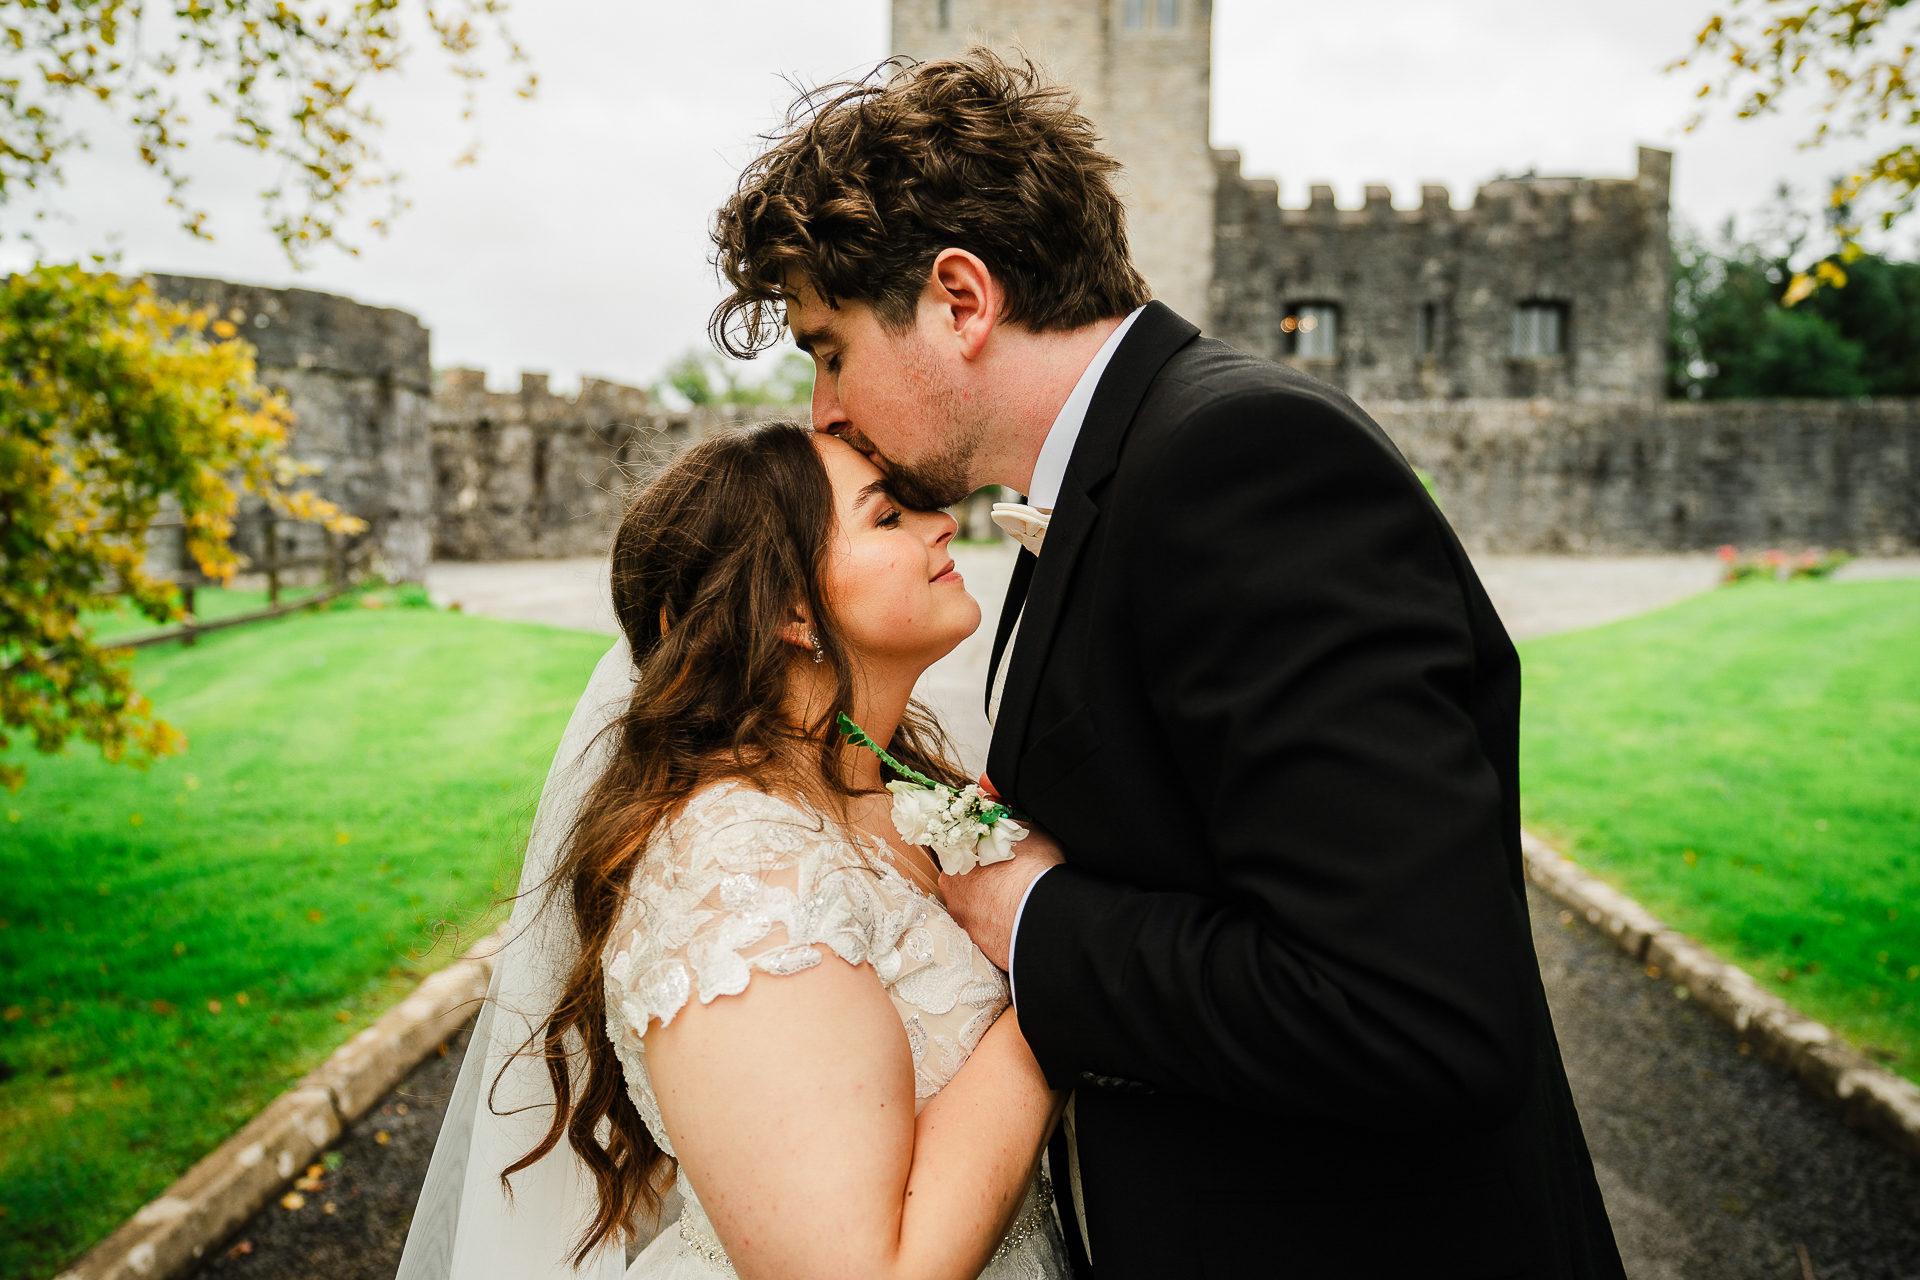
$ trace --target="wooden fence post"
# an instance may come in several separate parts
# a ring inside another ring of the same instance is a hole
[[[265,528],[264,540],[265,544],[268,591],[268,601],[270,606],[278,606],[280,591],[279,563],[280,559],[277,532],[277,520],[270,511],[263,517]]]

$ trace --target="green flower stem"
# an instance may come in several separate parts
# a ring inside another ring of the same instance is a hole
[[[910,781],[929,790],[938,789],[939,784],[902,764],[881,747],[855,722],[843,712],[838,715],[838,726],[852,742],[873,752],[883,765]],[[978,820],[990,829],[1001,819],[1015,816],[1011,808],[998,802],[980,812]]]

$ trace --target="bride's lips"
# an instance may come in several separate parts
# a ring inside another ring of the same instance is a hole
[[[962,583],[964,579],[958,570],[955,562],[950,559],[940,573],[934,576],[931,580],[932,584],[953,583]]]

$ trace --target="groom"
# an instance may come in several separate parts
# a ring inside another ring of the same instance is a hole
[[[1518,658],[1459,544],[1391,442],[1351,401],[1327,386],[1209,339],[1150,296],[1129,260],[1121,208],[1089,122],[1031,71],[976,49],[964,59],[907,67],[885,82],[817,96],[744,177],[716,223],[719,265],[734,291],[715,314],[715,331],[743,355],[776,339],[783,322],[818,365],[813,422],[870,453],[906,504],[939,508],[988,483],[1021,491],[1034,510],[996,635],[989,777],[1041,829],[1014,860],[944,883],[951,910],[1011,978],[1022,1028],[1051,1083],[1075,1091],[1070,1149],[1057,1141],[1052,1165],[1076,1268],[1105,1280],[1193,1277],[1618,1277],[1623,1274],[1569,1092],[1530,942],[1518,837]]]

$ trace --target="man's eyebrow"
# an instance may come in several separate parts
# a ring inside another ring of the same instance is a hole
[[[830,326],[820,325],[804,329],[795,328],[793,335],[795,344],[801,351],[811,355],[816,343],[831,337]]]

